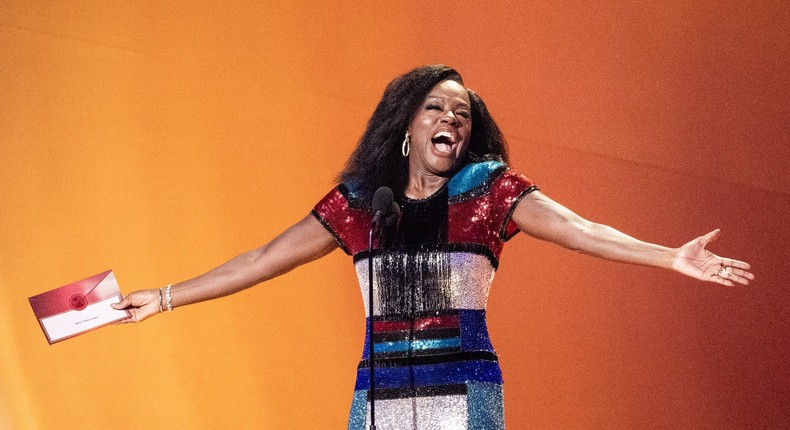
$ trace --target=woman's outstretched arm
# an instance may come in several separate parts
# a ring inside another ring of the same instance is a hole
[[[172,307],[178,307],[229,295],[285,273],[301,265],[326,255],[339,246],[330,233],[311,214],[306,217],[286,230],[264,246],[240,255],[212,270],[195,278],[173,285],[171,289]],[[123,322],[139,322],[155,314],[160,312],[160,289],[150,289],[132,292],[112,307],[116,309],[127,309],[132,316]]]
[[[693,240],[678,248],[670,248],[641,241],[608,226],[586,220],[538,191],[526,196],[517,206],[512,218],[520,229],[531,236],[556,243],[564,247],[590,255],[620,262],[671,269],[701,280],[732,286],[736,283],[747,285],[754,278],[747,263],[717,256],[706,249],[707,245],[719,235],[720,231],[716,230]]]

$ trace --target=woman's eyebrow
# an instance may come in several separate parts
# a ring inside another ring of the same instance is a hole
[[[444,102],[445,100],[442,96],[436,95],[428,95],[427,97],[426,95],[426,100],[429,99],[436,99],[441,101]],[[462,104],[465,107],[470,108],[470,105],[466,102],[462,100],[459,100],[461,105]]]

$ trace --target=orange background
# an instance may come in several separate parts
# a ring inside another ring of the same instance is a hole
[[[583,215],[650,241],[676,246],[719,226],[724,232],[713,251],[752,263],[758,280],[748,287],[722,288],[661,270],[622,265],[582,256],[521,235],[508,245],[489,302],[490,331],[505,373],[508,428],[778,428],[790,422],[789,274],[790,8],[784,1],[606,2],[542,1],[467,4],[463,2],[260,2],[229,0],[221,2],[89,2],[2,1],[0,13],[0,428],[187,428],[344,429],[364,335],[364,314],[351,261],[339,251],[271,282],[232,297],[179,309],[137,325],[105,328],[49,347],[26,298],[112,267],[124,292],[188,279],[265,242],[304,215],[327,190],[353,148],[388,81],[417,65],[438,62],[454,65],[485,99],[509,141],[513,165],[537,182],[544,192]]]

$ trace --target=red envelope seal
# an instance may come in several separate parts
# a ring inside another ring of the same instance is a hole
[[[84,310],[87,306],[88,302],[86,297],[83,295],[78,293],[71,296],[69,300],[69,304],[72,309],[79,311]]]

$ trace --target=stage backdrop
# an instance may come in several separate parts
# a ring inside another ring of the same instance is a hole
[[[160,314],[142,324],[109,327],[49,347],[27,302],[27,297],[112,268],[124,292],[157,287],[196,276],[244,251],[259,246],[302,217],[330,189],[388,81],[420,64],[442,62],[460,69],[470,87],[482,94],[509,141],[513,165],[538,183],[544,192],[583,215],[650,241],[676,246],[718,227],[724,231],[713,252],[752,262],[758,280],[748,287],[724,288],[663,271],[594,260],[520,234],[508,244],[489,299],[490,330],[505,373],[507,428],[781,428],[790,422],[788,315],[790,87],[790,11],[785,1],[556,2],[396,2],[278,1],[169,2],[7,1],[0,2],[0,429],[187,428],[344,429],[364,334],[364,314],[351,260],[340,252],[236,296]]]

